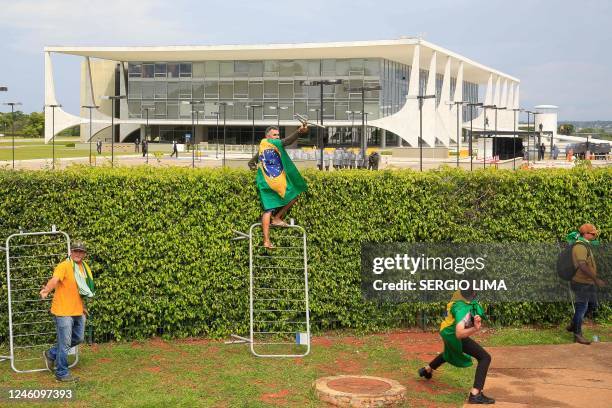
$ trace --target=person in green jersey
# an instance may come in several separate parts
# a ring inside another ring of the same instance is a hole
[[[491,356],[486,350],[470,337],[482,329],[482,320],[486,319],[483,309],[476,299],[476,293],[471,287],[465,290],[456,291],[447,306],[447,317],[441,324],[439,333],[444,342],[444,351],[440,354],[426,366],[418,370],[419,376],[431,380],[433,371],[446,362],[458,367],[471,367],[473,356],[478,362],[474,383],[469,395],[468,404],[494,404],[495,400],[484,395],[483,390],[488,369],[491,362]]]
[[[309,132],[307,124],[303,124],[292,134],[281,141],[279,128],[275,126],[268,127],[265,132],[265,137],[261,140],[258,152],[248,163],[249,167],[253,170],[257,169],[256,183],[264,212],[262,216],[263,246],[268,249],[273,249],[274,247],[270,240],[269,230],[270,225],[282,227],[288,226],[283,219],[289,210],[295,203],[299,194],[307,190],[307,185],[284,148],[294,143],[300,136]]]

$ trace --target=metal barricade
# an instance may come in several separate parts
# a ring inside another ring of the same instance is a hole
[[[70,240],[69,235],[53,226],[50,232],[20,232],[9,236],[4,247],[0,247],[6,253],[6,267],[8,315],[9,356],[0,356],[0,361],[9,360],[13,370],[20,373],[41,371],[46,370],[42,352],[56,342],[56,327],[50,311],[52,295],[45,299],[40,298],[39,292],[51,276],[54,267],[70,254]],[[74,356],[74,360],[69,366],[74,367],[78,361],[78,345],[68,353]]]
[[[236,231],[237,236],[234,240],[249,239],[249,292],[250,314],[250,338],[232,335],[236,340],[229,343],[248,343],[253,354],[259,357],[305,357],[310,351],[310,336],[306,231],[301,227],[293,224],[293,219],[288,227],[271,227],[272,240],[275,244],[275,250],[269,250],[263,247],[261,228],[261,223],[252,224],[248,234]]]

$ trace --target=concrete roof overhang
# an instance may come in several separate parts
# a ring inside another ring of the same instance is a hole
[[[487,82],[490,73],[517,83],[518,79],[453,52],[418,38],[404,38],[396,40],[288,44],[248,45],[179,46],[91,47],[47,46],[43,51],[124,62],[166,61],[236,60],[299,59],[352,58],[383,58],[406,64],[411,65],[415,45],[420,44],[420,68],[429,70],[429,60],[434,51],[438,52],[437,65],[437,72],[444,72],[445,56],[464,63],[464,80],[477,83]],[[454,62],[452,70],[456,70],[457,64]]]

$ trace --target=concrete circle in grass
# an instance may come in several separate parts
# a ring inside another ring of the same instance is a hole
[[[406,396],[406,388],[395,380],[378,377],[358,375],[340,375],[338,376],[324,377],[316,380],[314,384],[316,395],[320,400],[339,407],[383,407],[396,405],[404,401]]]

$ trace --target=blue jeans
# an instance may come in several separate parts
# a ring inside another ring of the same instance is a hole
[[[595,310],[597,307],[597,294],[595,285],[572,282],[571,284],[571,288],[575,296],[575,313],[572,320],[572,326],[575,334],[582,334],[582,324],[584,317],[589,310]]]
[[[57,343],[48,352],[49,356],[55,361],[56,373],[56,377],[61,378],[65,377],[69,375],[68,362],[67,358],[69,349],[83,342],[84,338],[85,320],[85,315],[79,316],[55,316],[54,319],[56,324],[57,336]]]

